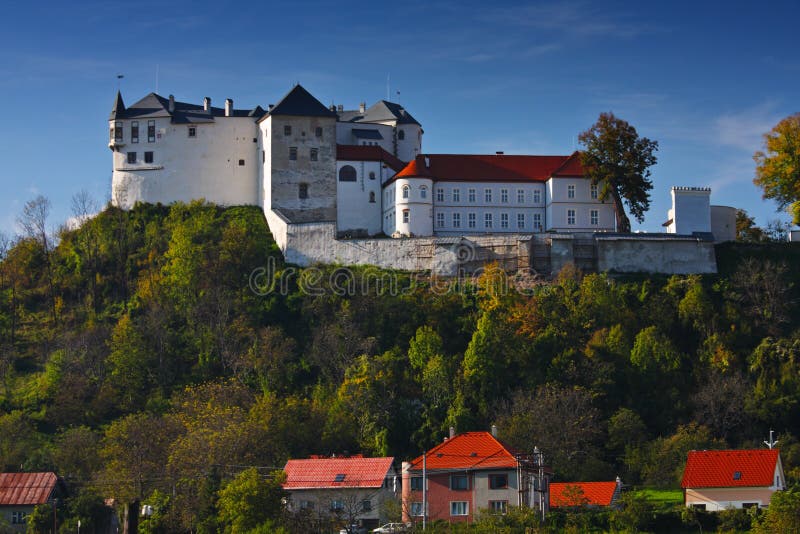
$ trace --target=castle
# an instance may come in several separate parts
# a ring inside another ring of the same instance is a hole
[[[423,154],[421,125],[402,105],[382,100],[368,108],[363,102],[357,110],[345,110],[342,105],[327,107],[300,85],[294,86],[277,104],[248,110],[234,109],[232,99],[225,100],[224,107],[213,107],[208,97],[200,104],[184,103],[152,93],[127,108],[118,92],[109,118],[110,134],[109,147],[113,153],[112,203],[127,210],[137,202],[162,203],[200,199],[222,205],[256,205],[262,207],[271,232],[288,261],[302,265],[317,263],[369,264],[405,269],[451,272],[467,259],[480,261],[497,258],[498,252],[517,259],[516,268],[532,265],[533,243],[548,240],[614,232],[616,219],[612,201],[600,201],[598,191],[584,176],[578,153],[556,156]],[[560,260],[548,261],[548,268],[557,268]]]

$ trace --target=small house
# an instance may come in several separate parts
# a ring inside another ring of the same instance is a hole
[[[65,493],[63,483],[54,472],[38,472],[34,473],[0,473],[0,517],[11,526],[14,531],[25,532],[27,524],[27,518],[33,511],[36,506],[51,503],[56,498],[60,498]]]
[[[578,507],[610,507],[616,505],[621,493],[622,482],[618,477],[616,481],[578,482],[551,482],[550,487],[550,509]]]

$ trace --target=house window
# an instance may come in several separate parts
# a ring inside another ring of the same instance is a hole
[[[541,194],[540,190],[534,190],[533,193],[533,203],[537,203],[535,204],[541,203]]]
[[[290,136],[292,132],[292,128],[291,125],[284,125],[284,135],[286,136]]]
[[[147,136],[148,134],[148,142],[155,142],[156,133],[155,132],[155,120],[149,120],[148,123]]]
[[[745,509],[754,508],[758,508],[759,504],[754,502],[750,502],[744,503],[743,501],[742,506],[742,508]]]
[[[517,216],[517,228],[520,229],[524,229],[525,227],[525,214],[523,213],[518,213]]]
[[[575,198],[575,185],[568,185],[567,190],[567,196],[570,200]]]
[[[402,222],[408,224],[410,220],[410,214],[408,209],[402,211]]]
[[[504,489],[508,487],[508,474],[489,474],[489,485],[490,489]]]
[[[239,159],[238,161],[238,165],[241,166],[245,166],[245,160],[243,159]]]
[[[464,516],[468,515],[468,506],[466,501],[455,501],[450,503],[450,516]]]
[[[575,210],[571,209],[567,211],[567,224],[570,225],[575,225],[576,219]]]
[[[596,184],[592,184],[590,190],[591,199],[597,199],[599,198],[598,191],[598,185]]]
[[[444,202],[444,190],[441,188],[437,188],[436,191],[436,198],[437,202]]]
[[[476,190],[472,188],[471,187],[468,191],[468,202],[473,203],[477,202],[476,201]]]
[[[427,197],[427,187],[425,186],[421,186],[420,189],[420,196],[422,199],[426,199]]]
[[[541,231],[542,227],[541,220],[541,214],[534,214],[533,217],[533,223],[534,231]]]
[[[411,504],[410,515],[416,517],[421,517],[423,514],[423,503],[421,502],[412,502]]]
[[[408,185],[404,185],[402,188],[402,198],[404,199],[408,199],[409,197],[409,193],[410,189]]]
[[[189,126],[188,129],[188,137],[192,138],[196,137],[196,127],[194,126]]]
[[[399,130],[398,133],[398,140],[404,140],[405,138],[405,133],[403,130]]]
[[[343,482],[345,478],[346,475],[344,474],[336,474],[335,477],[334,482]]]
[[[123,141],[124,137],[123,122],[119,121],[115,121],[115,125],[112,129],[112,136],[115,141]]]
[[[300,503],[300,508],[304,510],[313,510],[314,508],[314,503],[313,501],[305,500],[301,500]]]
[[[591,210],[590,213],[590,221],[591,225],[598,225],[599,223],[599,211],[597,210]]]
[[[299,185],[298,194],[300,199],[307,199],[308,197],[308,184],[306,183],[300,183]]]
[[[522,189],[518,189],[517,192],[517,203],[524,203],[525,199],[525,191]]]
[[[344,509],[344,505],[343,501],[339,500],[332,500],[330,503],[330,509],[335,512],[341,511]]]
[[[289,147],[289,160],[297,160],[297,147]]]
[[[460,202],[460,189],[456,188],[455,187],[452,191],[452,198],[453,202]]]
[[[144,157],[145,163],[149,163],[152,164],[154,160],[154,153],[151,151],[145,151],[144,153]]]
[[[486,203],[491,203],[492,201],[492,190],[487,188],[484,192],[484,198]]]
[[[11,516],[11,524],[25,524],[27,519],[27,514],[22,511],[12,511]]]
[[[489,501],[489,508],[492,513],[505,515],[507,511],[508,501],[502,500],[504,501]]]
[[[509,217],[507,213],[502,213],[501,216],[501,228],[505,229],[509,228]]]
[[[445,214],[443,213],[437,213],[437,227],[442,229],[445,225]]]
[[[465,490],[469,489],[468,486],[468,479],[467,475],[450,475],[450,490]]]
[[[127,163],[130,164],[135,164],[137,161],[137,153],[135,152],[127,152]]]
[[[375,192],[370,192],[369,195],[369,202],[371,203],[375,203],[376,201]]]
[[[706,511],[706,504],[692,504],[692,506],[691,507],[696,510]]]
[[[376,176],[374,171],[370,171],[368,175],[369,179],[371,180],[375,180]]]
[[[357,182],[357,177],[356,170],[353,166],[349,165],[345,165],[340,169],[339,174],[339,182]]]
[[[138,143],[139,141],[139,125],[138,121],[132,121],[131,126],[131,142],[134,143]]]
[[[411,479],[411,491],[422,491],[423,487],[423,477],[421,476],[412,476]]]
[[[492,213],[485,213],[484,222],[484,227],[487,229],[491,229],[493,226],[493,218]]]
[[[365,513],[370,512],[372,509],[372,504],[370,500],[363,500],[361,504],[361,511]]]
[[[473,229],[476,228],[476,214],[474,213],[469,213],[468,216],[468,227]]]
[[[735,471],[733,474],[733,480],[740,480],[741,478],[741,472],[739,471]]]
[[[452,216],[452,226],[455,228],[460,228],[461,226],[461,220],[460,213],[453,213]]]
[[[508,203],[508,189],[501,189],[501,203]]]
[[[315,136],[318,138],[322,138],[323,136],[323,131],[322,127],[316,127],[315,130]]]
[[[310,161],[318,161],[318,149],[316,148],[311,148],[310,151]]]

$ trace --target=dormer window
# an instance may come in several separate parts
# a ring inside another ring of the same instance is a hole
[[[334,482],[338,482],[340,483],[344,481],[346,475],[344,474],[337,474],[335,477]]]
[[[741,478],[741,472],[739,471],[735,471],[733,474],[733,480],[740,480]]]

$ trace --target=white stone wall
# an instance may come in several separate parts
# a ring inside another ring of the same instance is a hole
[[[339,234],[347,233],[357,237],[363,234],[371,236],[383,232],[382,217],[383,197],[381,185],[394,171],[388,168],[381,161],[350,161],[338,160],[337,165],[337,225]],[[356,182],[342,181],[340,172],[344,166],[351,166],[356,172]]]
[[[152,143],[148,141],[148,119],[136,119],[139,124],[139,142],[133,143],[131,137],[131,119],[123,119],[124,137],[122,146],[112,154],[112,204],[129,210],[137,201],[151,203],[169,203],[203,198],[210,202],[222,205],[258,205],[258,167],[261,161],[258,155],[257,128],[253,119],[248,117],[216,117],[213,123],[195,124],[196,137],[188,137],[189,125],[171,123],[169,117],[155,118],[156,138]],[[136,152],[136,164],[128,164],[127,152]],[[153,152],[153,163],[145,163],[145,152]]]
[[[404,162],[408,162],[414,159],[421,153],[423,132],[421,126],[414,124],[401,124],[397,126],[395,134],[397,137],[397,147],[395,156]],[[400,139],[399,131],[403,132],[403,139]]]
[[[710,189],[706,188],[684,187],[674,187],[671,189],[672,207],[669,213],[672,222],[667,228],[667,233],[690,234],[694,232],[711,232]]]
[[[394,229],[389,235],[397,232],[405,236],[431,236],[433,232],[433,204],[432,197],[433,193],[432,180],[427,178],[401,178],[394,181],[395,193],[395,212]],[[406,199],[404,193],[407,189],[408,194]],[[407,221],[404,213],[408,214]]]
[[[736,216],[737,212],[736,208],[725,206],[710,206],[711,224],[711,230],[717,243],[736,240]]]
[[[599,188],[596,195],[593,194],[590,180],[581,178],[559,178],[548,179],[547,186],[546,230],[558,232],[614,231],[616,223],[613,203],[610,198],[603,202],[592,196],[599,196]],[[597,220],[595,225],[592,212],[596,212]]]
[[[600,272],[613,271],[629,273],[633,272],[652,273],[679,274],[717,273],[714,243],[697,239],[657,239],[633,235],[605,236],[597,238],[597,267]]]

